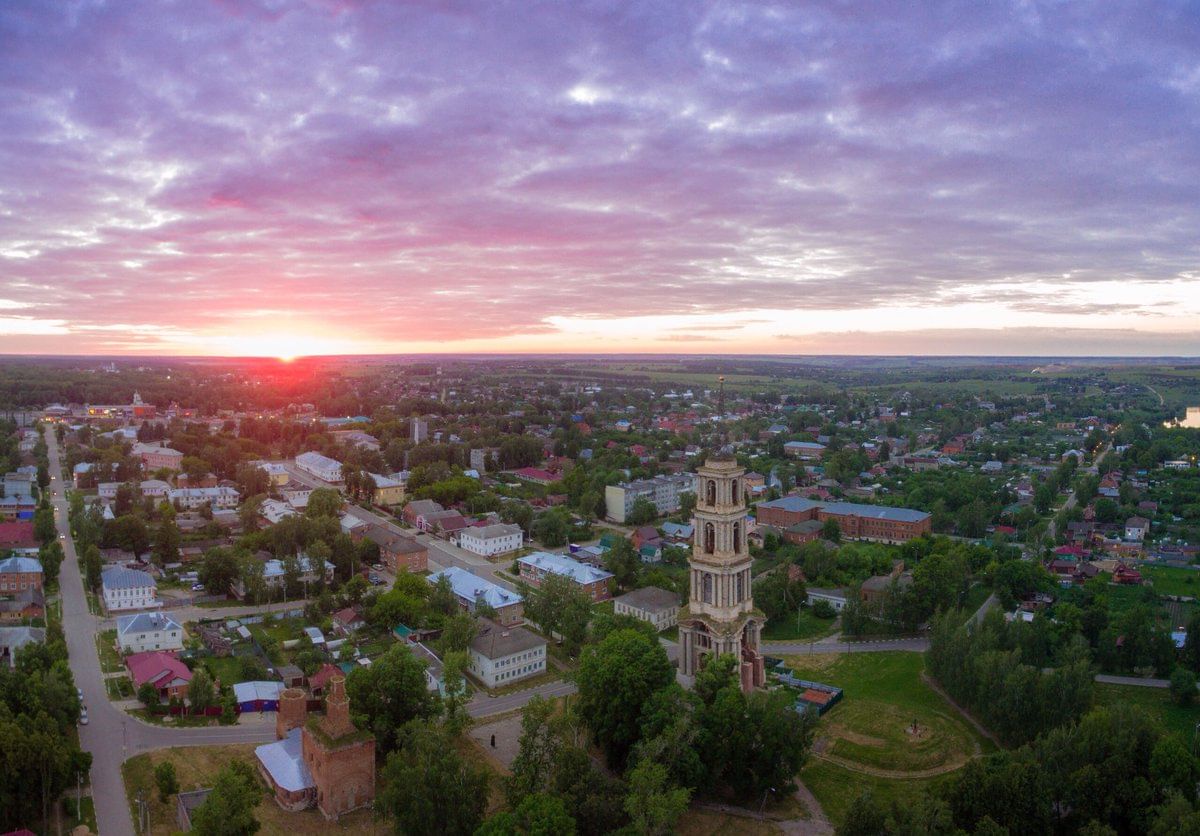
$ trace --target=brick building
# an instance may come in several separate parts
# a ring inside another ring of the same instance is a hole
[[[902,543],[931,532],[931,515],[926,512],[910,509],[842,502],[821,502],[793,496],[773,501],[758,503],[756,507],[757,523],[776,527],[786,531],[793,526],[810,520],[822,523],[829,519],[837,520],[842,538],[891,543]]]
[[[363,536],[379,546],[381,562],[392,572],[405,571],[420,573],[428,571],[428,548],[414,538],[395,533],[381,526],[372,526]]]
[[[10,557],[0,560],[0,595],[17,593],[29,590],[43,591],[43,571],[40,561],[35,558],[27,557]]]
[[[612,573],[588,565],[564,556],[542,552],[538,552],[518,559],[521,579],[535,587],[539,587],[547,574],[556,574],[564,577],[576,584],[595,601],[604,601],[611,597],[609,581],[613,578]]]
[[[298,811],[315,804],[327,820],[336,820],[343,814],[371,804],[375,795],[375,741],[373,735],[355,728],[350,719],[344,677],[336,676],[329,683],[324,717],[309,717],[307,695],[301,689],[289,688],[281,693],[276,721],[276,742],[258,747],[256,753],[260,769],[272,788],[277,802],[285,810]]]

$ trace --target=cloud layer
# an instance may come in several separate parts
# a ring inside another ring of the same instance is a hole
[[[938,311],[972,311],[954,327],[1108,327],[1136,353],[1200,343],[1200,16],[1186,4],[895,3],[855,4],[238,2],[33,2],[0,5],[0,350],[254,352],[291,339],[301,352],[459,347],[621,350],[562,323],[667,316],[674,325],[646,336],[665,349],[789,350],[776,334],[824,334],[824,312],[866,312],[864,328],[840,327],[839,347],[855,333],[947,327]],[[1142,291],[1129,300],[1111,289],[1132,283]],[[754,324],[750,311],[772,311],[769,324]]]

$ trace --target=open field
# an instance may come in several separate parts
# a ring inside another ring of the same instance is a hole
[[[844,699],[821,719],[813,758],[800,775],[836,825],[840,821],[851,803],[864,788],[870,788],[879,799],[902,798],[921,793],[926,787],[961,767],[971,758],[994,748],[950,705],[922,681],[923,657],[917,653],[888,652],[867,654],[843,654],[814,657],[787,657],[786,662],[799,677],[842,687]]]
[[[1200,597],[1200,570],[1165,566],[1154,566],[1144,569],[1145,573],[1152,582],[1156,592],[1161,595]]]

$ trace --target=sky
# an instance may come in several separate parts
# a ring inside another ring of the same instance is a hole
[[[719,2],[402,2],[187,0],[6,1],[0,4],[0,353],[252,355],[419,352],[618,352],[815,354],[1200,355],[1200,5],[1194,2]]]

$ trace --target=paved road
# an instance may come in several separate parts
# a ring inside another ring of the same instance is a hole
[[[522,691],[494,697],[483,694],[478,695],[467,704],[467,711],[469,715],[476,718],[499,714],[522,708],[535,696],[550,697],[559,697],[575,693],[577,689],[572,682],[558,681]]]
[[[837,636],[812,642],[794,641],[763,641],[762,648],[767,655],[781,654],[799,655],[812,654],[853,653],[900,651],[923,652],[929,648],[929,639],[921,638],[889,639],[873,641],[846,641]]]
[[[1101,674],[1098,674],[1094,677],[1096,682],[1108,684],[1137,686],[1164,689],[1170,687],[1170,681],[1166,679],[1160,679],[1122,676]]]
[[[89,725],[79,727],[81,747],[93,755],[91,780],[99,833],[103,836],[133,836],[134,828],[126,800],[120,766],[126,758],[144,751],[168,747],[268,741],[274,739],[274,725],[248,718],[246,726],[176,729],[148,724],[130,717],[111,704],[107,698],[94,640],[101,619],[89,614],[73,539],[67,535],[62,541],[65,557],[60,573],[63,623],[74,679],[83,692],[89,715]],[[52,497],[60,533],[69,533],[68,512],[57,442],[53,430],[47,429],[46,438],[49,448],[51,488],[59,495]]]
[[[1047,527],[1046,536],[1047,540],[1053,545],[1056,537],[1056,523],[1057,511],[1051,515],[1050,521]],[[1103,450],[1098,454],[1092,466],[1088,468],[1089,472],[1098,472],[1099,465],[1112,449],[1112,444],[1107,444]],[[1067,510],[1073,507],[1077,504],[1078,498],[1075,490],[1072,491],[1063,505],[1060,511]]]

